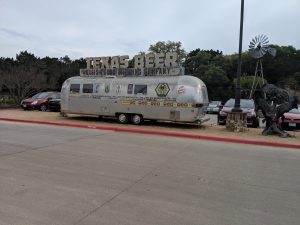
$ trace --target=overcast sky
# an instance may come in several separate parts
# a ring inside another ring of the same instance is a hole
[[[26,50],[40,57],[50,56],[55,57],[61,57],[67,55],[72,59],[81,57],[94,56],[134,55],[141,51],[147,51],[150,45],[160,41],[181,41],[186,51],[190,51],[197,48],[206,49],[221,50],[225,54],[230,54],[238,52],[240,12],[240,0],[108,0],[86,0],[82,1],[74,0],[0,0],[0,57],[15,57],[16,53]],[[279,45],[292,45],[298,49],[300,48],[300,0],[245,0],[243,51],[247,51],[250,39],[258,34],[264,34],[268,36],[271,43]]]

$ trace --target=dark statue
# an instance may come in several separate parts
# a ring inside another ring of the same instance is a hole
[[[261,89],[256,91],[254,97],[255,104],[256,106],[256,110],[261,110],[265,118],[266,122],[266,127],[262,133],[263,135],[278,134],[282,137],[289,137],[290,135],[278,126],[278,122],[281,116],[283,118],[283,114],[289,111],[294,108],[298,108],[298,103],[299,101],[296,96],[291,96],[287,91],[276,86],[271,84],[265,84]]]

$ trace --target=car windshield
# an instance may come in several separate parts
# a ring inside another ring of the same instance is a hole
[[[298,106],[298,109],[295,108],[289,111],[289,113],[298,114],[300,114],[300,109]]]
[[[222,103],[219,101],[212,101],[208,104],[211,105],[220,105]]]
[[[32,98],[35,99],[43,99],[49,96],[51,94],[48,92],[41,92],[43,93],[39,93],[33,96]]]
[[[241,99],[240,103],[240,107],[243,108],[254,108],[254,102],[251,100],[245,99]],[[235,100],[233,99],[228,100],[225,104],[224,107],[228,107],[233,108],[235,103]]]
[[[60,93],[56,93],[52,95],[52,98],[55,99],[60,99],[61,97],[60,98]]]

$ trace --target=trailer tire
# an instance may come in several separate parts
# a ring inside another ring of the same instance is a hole
[[[133,114],[135,115],[132,115],[131,120],[132,123],[136,125],[139,125],[143,123],[143,119],[142,115],[137,114]]]
[[[117,114],[117,119],[119,123],[124,124],[128,123],[129,119],[129,115],[128,114],[120,113],[121,114]]]

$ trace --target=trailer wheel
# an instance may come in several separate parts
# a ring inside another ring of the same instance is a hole
[[[120,113],[122,114],[118,114],[117,117],[119,123],[124,124],[128,123],[129,119],[129,115],[128,114]]]
[[[134,114],[131,118],[132,123],[136,125],[138,125],[143,123],[143,119],[142,115],[136,114]]]

